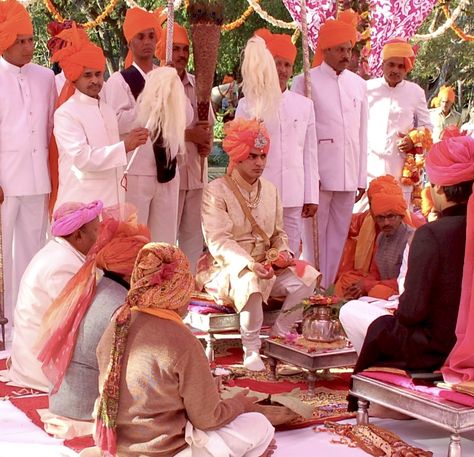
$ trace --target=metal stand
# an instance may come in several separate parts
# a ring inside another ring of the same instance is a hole
[[[447,457],[461,457],[461,446],[460,435],[456,433],[452,433],[454,434],[450,435],[450,439]]]

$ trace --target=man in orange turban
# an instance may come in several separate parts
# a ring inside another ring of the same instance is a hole
[[[368,328],[354,371],[357,373],[369,367],[380,366],[392,367],[410,372],[414,371],[433,372],[441,369],[446,382],[454,383],[473,380],[474,372],[472,327],[474,260],[473,231],[470,225],[474,211],[473,185],[474,181],[474,139],[467,137],[453,137],[434,144],[426,158],[427,175],[432,185],[434,205],[440,214],[438,219],[417,229],[411,243],[403,294],[399,298],[398,308],[393,315],[383,315],[374,320]],[[349,411],[357,411],[357,401],[352,397],[349,402]]]
[[[383,64],[382,62],[383,77],[367,80],[367,88],[369,105],[368,128],[368,156],[367,169],[369,182],[380,176],[390,174],[400,181],[406,157],[406,153],[413,149],[414,145],[408,133],[414,129],[432,129],[424,90],[418,84],[406,80],[406,76],[413,66],[415,57],[414,51],[409,43],[401,38],[392,38],[385,43],[382,52]],[[411,204],[412,185],[401,185],[407,203]],[[368,205],[368,201],[364,198],[359,204],[358,211],[364,211]]]
[[[152,240],[175,244],[177,236],[178,205],[179,193],[179,175],[176,171],[177,164],[176,150],[171,151],[169,162],[166,155],[167,151],[156,142],[149,140],[143,145],[131,164],[127,176],[127,190],[125,199],[136,207],[139,221],[150,228]],[[120,138],[126,136],[138,121],[138,110],[137,99],[143,91],[152,71],[158,67],[153,62],[156,47],[161,45],[163,32],[160,23],[159,10],[152,13],[139,8],[132,8],[127,10],[123,27],[123,32],[129,47],[129,52],[124,70],[113,73],[107,82],[104,89],[106,101],[114,110],[117,116]],[[191,105],[188,112],[192,113]]]
[[[174,21],[172,55],[172,62],[180,77],[187,97],[190,101],[194,111],[192,122],[185,131],[185,151],[178,156],[178,161],[180,180],[177,233],[178,242],[180,247],[190,260],[191,270],[194,274],[197,262],[203,251],[203,244],[200,209],[202,200],[203,189],[207,181],[208,172],[207,163],[207,156],[211,153],[212,144],[214,116],[210,105],[209,110],[209,116],[207,121],[199,121],[198,117],[194,75],[186,71],[190,54],[190,43],[186,29]],[[167,41],[166,36],[160,41],[156,54],[162,65],[165,65]],[[201,164],[201,157],[205,157],[203,168]],[[163,35],[167,34],[164,30]]]
[[[316,133],[318,150],[318,167],[320,182],[317,221],[312,218],[304,219],[303,258],[315,266],[317,260],[315,256],[319,253],[319,267],[323,276],[322,284],[326,287],[334,283],[351,221],[354,202],[361,199],[367,186],[367,95],[366,82],[348,69],[357,34],[355,24],[357,17],[353,11],[342,12],[337,20],[329,19],[321,26],[317,53],[322,59],[321,63],[310,71],[312,86],[311,95],[314,105]],[[304,77],[300,75],[293,80],[292,90],[300,94],[305,95]],[[319,252],[314,243],[314,232],[313,225],[318,223],[318,236]]]
[[[449,126],[452,125],[460,127],[461,115],[453,108],[455,100],[455,92],[453,88],[454,87],[443,85],[438,92],[437,98],[439,101],[439,106],[430,110],[430,115],[433,126],[433,142],[437,142],[441,140],[441,135],[444,129]]]
[[[404,199],[400,186],[393,176],[388,175],[375,179],[370,183],[368,191],[371,219],[369,218],[371,231],[367,222],[359,233],[355,254],[354,265],[360,267],[363,260],[367,266],[347,271],[340,274],[336,283],[336,293],[350,299],[357,299],[362,296],[370,296],[375,298],[386,299],[399,293],[397,281],[402,263],[403,253],[415,230],[402,220],[407,216],[407,205]],[[358,255],[362,255],[365,259],[359,259]]]
[[[208,261],[201,264],[213,265],[209,268],[205,267],[197,275],[198,288],[203,287],[217,302],[233,306],[240,314],[240,323],[244,356],[244,366],[251,371],[263,371],[265,367],[259,355],[260,344],[259,335],[263,320],[262,304],[271,296],[286,296],[281,311],[289,310],[312,292],[320,275],[315,269],[308,265],[296,265],[288,245],[288,239],[283,227],[283,213],[277,189],[272,183],[261,177],[265,168],[270,142],[269,135],[263,124],[255,119],[238,118],[226,124],[223,146],[230,159],[228,174],[211,182],[204,191],[202,211],[202,227],[209,251]],[[291,331],[292,326],[301,314],[297,312],[287,313],[281,312],[271,331],[276,336],[282,336]],[[275,276],[274,269],[279,271]]]
[[[287,89],[289,80],[292,75],[297,52],[290,35],[272,34],[268,29],[260,29],[254,34],[264,40],[252,38],[245,49],[244,60],[242,67],[244,97],[239,102],[236,112],[236,117],[252,118],[256,107],[263,98],[273,96],[262,92],[258,85],[262,80],[264,86],[269,87],[271,78],[278,81],[282,95],[275,104],[276,113],[271,110],[263,117],[271,139],[270,150],[263,176],[277,187],[282,201],[284,228],[288,236],[290,249],[298,258],[303,231],[303,219],[313,217],[316,212],[319,199],[319,181],[317,155],[317,144],[313,106],[310,100]],[[270,53],[272,58],[266,60],[260,53]],[[259,62],[258,66],[246,63],[249,62]],[[267,66],[262,62],[268,62]]]
[[[111,206],[124,201],[124,190],[120,184],[127,159],[126,153],[145,143],[148,138],[148,131],[144,128],[135,128],[120,141],[117,118],[112,108],[105,103],[99,95],[102,89],[105,64],[105,57],[102,50],[79,33],[75,25],[71,29],[65,30],[59,34],[60,38],[67,39],[68,45],[55,53],[52,60],[58,62],[63,70],[67,80],[59,99],[66,100],[56,111],[54,117],[54,132],[59,154],[59,183],[56,207],[65,201],[74,200],[88,200],[101,198],[105,206]]]
[[[47,198],[51,189],[50,185],[47,152],[52,130],[52,119],[56,97],[53,71],[30,62],[34,52],[33,29],[31,18],[23,5],[15,0],[0,1],[0,191],[1,223],[3,246],[3,256],[5,317],[9,320],[7,327],[7,339],[10,339],[10,333],[20,280],[30,260],[45,243],[47,224]]]

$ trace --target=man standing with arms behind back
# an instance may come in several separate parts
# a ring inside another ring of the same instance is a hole
[[[319,206],[317,215],[319,244],[319,269],[323,276],[322,285],[327,286],[334,282],[348,233],[354,202],[359,200],[365,192],[367,176],[367,94],[365,80],[348,70],[353,47],[356,42],[356,29],[353,23],[353,12],[348,11],[340,14],[337,20],[329,19],[321,26],[315,58],[316,67],[311,70],[312,97],[315,109],[316,133],[318,140],[318,164],[320,180]],[[303,244],[303,258],[315,265],[313,238],[313,219],[304,219]],[[298,93],[304,94],[304,80],[302,75],[294,79],[292,90]]]
[[[52,122],[56,92],[53,71],[31,63],[34,51],[33,28],[30,16],[24,7],[15,0],[0,1],[0,182],[1,228],[2,228],[6,317],[11,325],[21,277],[31,259],[44,244],[47,224],[47,199],[51,188],[48,169],[48,146],[52,130]]]

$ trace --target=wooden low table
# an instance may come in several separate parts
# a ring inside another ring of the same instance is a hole
[[[193,327],[205,333],[206,346],[205,350],[207,358],[211,363],[214,359],[214,346],[216,339],[214,335],[230,331],[240,331],[240,319],[239,314],[235,313],[229,314],[222,313],[200,314],[196,312],[189,312],[186,319],[187,323]],[[272,326],[279,314],[279,310],[264,311],[264,320],[263,325],[268,326]]]
[[[309,386],[308,393],[312,397],[315,393],[316,370],[350,366],[354,365],[357,359],[357,352],[351,347],[347,347],[339,349],[335,349],[310,352],[304,349],[273,339],[269,339],[265,341],[264,350],[264,354],[269,357],[272,378],[276,379],[277,375],[276,370],[278,360],[286,362],[298,367],[308,370],[308,375],[307,377]]]
[[[352,376],[353,384],[350,393],[358,398],[357,424],[368,424],[368,407],[370,401],[399,412],[443,428],[451,432],[448,453],[448,457],[461,457],[461,448],[460,433],[474,429],[474,409],[470,407],[451,402],[437,397],[403,388],[358,374]]]

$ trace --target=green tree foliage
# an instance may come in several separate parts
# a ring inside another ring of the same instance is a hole
[[[458,96],[456,106],[459,111],[473,103],[474,95],[474,43],[461,40],[450,28],[443,35],[425,42],[421,42],[414,69],[409,77],[422,86],[427,92],[429,100],[435,96],[442,84],[449,84],[456,88]],[[444,23],[446,18],[438,5],[424,23],[418,32],[422,34],[429,33]],[[467,33],[474,34],[474,4],[470,4],[462,13],[457,23],[461,29]],[[458,5],[459,0],[448,2],[451,11]]]

